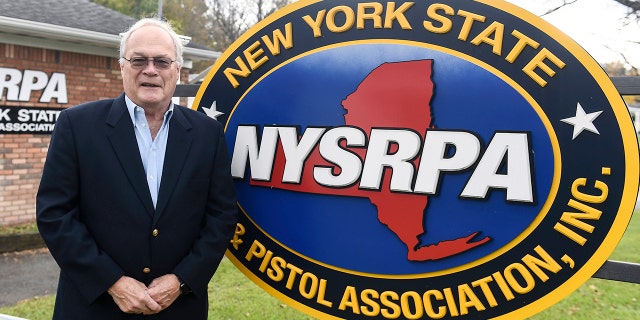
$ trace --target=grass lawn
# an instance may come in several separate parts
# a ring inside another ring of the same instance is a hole
[[[225,258],[210,284],[210,314],[209,319],[222,320],[250,319],[263,320],[305,320],[313,318],[288,306],[271,296],[249,280]],[[537,314],[530,320],[585,320],[600,319],[604,320],[625,319],[640,319],[640,285],[599,279],[590,279],[571,295],[552,307]],[[54,296],[44,296],[23,301],[14,306],[0,308],[0,314],[6,314],[33,320],[51,320]],[[622,240],[609,260],[615,260],[640,263],[640,216],[635,214]]]

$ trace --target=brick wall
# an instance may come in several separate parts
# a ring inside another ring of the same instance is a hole
[[[0,92],[0,106],[12,106],[58,108],[66,108],[88,101],[116,97],[122,93],[122,81],[118,62],[116,58],[5,44],[0,43],[0,53],[4,58],[0,60],[0,67],[23,70],[33,70],[45,72],[49,76],[54,73],[62,73],[66,75],[68,103],[60,105],[55,98],[51,103],[38,102],[43,90],[33,91],[29,102],[6,101],[7,92]],[[0,225],[11,225],[35,221],[35,199],[50,138],[47,134],[0,134]],[[188,79],[188,70],[182,69],[181,79]]]

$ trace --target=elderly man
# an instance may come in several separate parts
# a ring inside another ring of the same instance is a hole
[[[206,319],[208,311],[207,286],[225,252],[236,223],[237,209],[227,149],[221,124],[200,113],[172,103],[171,99],[177,83],[181,66],[183,48],[179,38],[167,23],[153,19],[142,19],[123,34],[120,50],[120,63],[124,93],[115,99],[90,102],[67,109],[61,113],[53,133],[37,197],[37,221],[40,232],[61,270],[53,319]]]

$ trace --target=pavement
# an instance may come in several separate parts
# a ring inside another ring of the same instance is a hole
[[[0,254],[0,306],[12,306],[23,300],[33,298],[37,296],[51,295],[56,293],[58,278],[60,269],[46,249],[37,249],[35,250],[30,250]]]

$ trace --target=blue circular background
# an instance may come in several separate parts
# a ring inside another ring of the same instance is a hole
[[[437,261],[415,262],[407,260],[407,248],[392,231],[378,221],[376,207],[366,198],[321,195],[251,186],[248,179],[236,180],[238,202],[250,218],[265,232],[296,253],[328,265],[357,272],[394,275],[408,275],[440,271],[466,264],[489,255],[515,239],[534,221],[547,197],[553,178],[553,153],[549,135],[539,116],[519,92],[493,73],[454,55],[419,46],[377,43],[373,44],[354,44],[325,48],[282,64],[256,84],[237,105],[227,125],[226,136],[232,153],[238,125],[265,125],[300,126],[302,133],[307,126],[345,126],[344,111],[341,103],[371,71],[383,63],[429,59],[433,60],[434,97],[431,101],[433,123],[437,129],[471,131],[481,138],[484,148],[496,131],[529,131],[531,139],[535,204],[506,203],[504,191],[494,190],[483,201],[458,198],[472,172],[449,173],[442,176],[439,194],[429,197],[424,220],[425,233],[421,237],[421,246],[458,238],[480,231],[479,239],[488,235],[493,241],[467,252]]]

